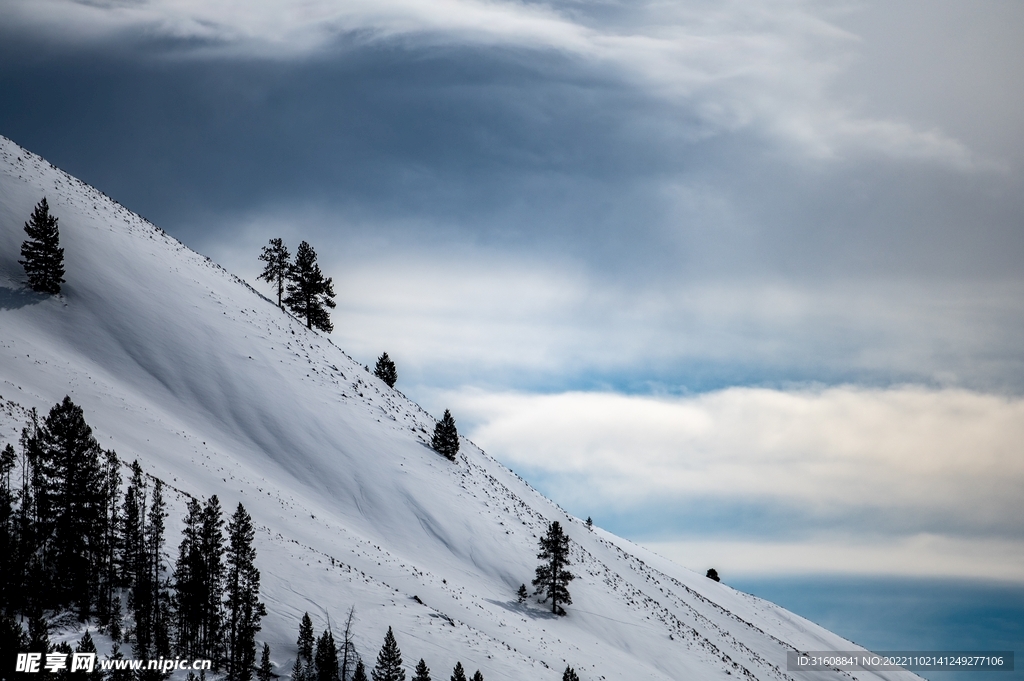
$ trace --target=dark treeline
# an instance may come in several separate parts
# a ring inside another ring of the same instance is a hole
[[[249,681],[256,670],[256,635],[266,611],[259,599],[260,571],[255,567],[254,530],[251,518],[240,503],[226,523],[218,498],[189,501],[177,560],[172,569],[165,555],[166,489],[162,481],[146,475],[137,461],[131,464],[125,484],[116,452],[99,447],[81,409],[67,396],[40,421],[35,412],[20,436],[20,453],[9,443],[0,453],[0,650],[5,663],[17,652],[51,652],[46,618],[69,612],[83,622],[97,625],[115,641],[114,657],[121,656],[120,644],[130,645],[134,659],[181,657],[208,659],[232,681]],[[160,672],[144,670],[137,679],[164,678]],[[87,632],[80,645],[95,647]]]
[[[269,681],[274,675],[267,644],[257,661],[256,635],[267,609],[259,600],[260,573],[255,564],[254,526],[242,503],[227,519],[217,496],[188,500],[176,560],[170,560],[166,546],[166,487],[162,481],[146,474],[137,460],[127,467],[127,479],[122,478],[122,465],[115,451],[100,448],[80,408],[67,396],[41,420],[34,411],[19,440],[19,451],[9,443],[0,452],[0,659],[9,664],[16,652],[74,652],[67,644],[50,644],[48,621],[69,615],[86,624],[87,629],[75,652],[96,652],[87,627],[97,627],[115,642],[110,657],[209,659],[228,681]],[[329,625],[318,637],[307,613],[300,623],[292,681],[406,681],[406,672],[394,633],[389,627],[375,665],[368,669],[353,646],[353,609],[336,637]],[[562,605],[572,603],[567,587],[574,576],[569,572],[569,541],[556,520],[541,539],[534,593],[551,600],[552,611],[565,615]],[[160,671],[144,669],[127,675],[111,671],[110,680],[148,681],[166,678]],[[431,681],[430,670],[422,658],[415,666],[412,681]],[[451,681],[470,681],[460,662],[451,672]],[[522,604],[528,595],[524,584],[516,595]],[[574,670],[567,667],[564,679],[578,681]],[[483,681],[478,670],[471,681]],[[104,678],[98,669],[91,678]]]
[[[297,643],[298,652],[289,681],[407,681],[406,673],[401,652],[392,628],[388,629],[375,663],[368,675],[364,664],[351,642],[354,609],[350,609],[341,640],[336,643],[330,626],[317,638],[309,614],[305,613],[300,622]],[[468,679],[461,662],[457,662],[451,674],[451,681],[485,681],[479,669]],[[432,681],[430,670],[423,658],[415,666],[412,681]]]

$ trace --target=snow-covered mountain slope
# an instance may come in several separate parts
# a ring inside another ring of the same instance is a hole
[[[599,529],[589,529],[464,438],[457,463],[449,463],[427,446],[435,419],[372,376],[325,336],[308,330],[242,281],[97,191],[6,139],[0,137],[0,445],[16,441],[28,408],[44,413],[67,393],[81,406],[100,443],[186,494],[218,495],[228,511],[242,501],[259,527],[257,548],[268,615],[259,639],[270,643],[279,672],[290,670],[299,618],[309,610],[319,632],[329,614],[335,622],[355,605],[357,648],[372,663],[388,626],[392,626],[409,667],[422,656],[440,679],[460,660],[468,670],[480,669],[488,680],[559,679],[567,663],[585,679],[723,679],[742,676],[762,680],[852,678],[845,672],[787,673],[787,650],[852,650],[856,646],[794,614],[670,563]],[[60,297],[39,296],[26,289],[18,254],[25,220],[44,195],[59,222],[68,280]],[[539,537],[552,519],[561,521],[572,540],[573,602],[566,617],[553,617],[543,604],[516,604],[515,589],[532,579]],[[185,497],[171,494],[169,552],[175,549]],[[910,673],[889,674],[892,681],[917,679]]]

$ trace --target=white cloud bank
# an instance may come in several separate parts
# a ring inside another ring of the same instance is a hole
[[[847,66],[858,39],[829,21],[800,0],[672,3],[640,2],[621,7],[572,3],[529,3],[494,0],[158,0],[127,2],[116,0],[2,0],[4,25],[73,42],[138,41],[140,37],[184,41],[196,54],[290,59],[336,49],[339,44],[358,45],[384,41],[401,45],[439,45],[500,46],[561,53],[594,69],[680,104],[680,119],[701,121],[700,130],[687,133],[703,135],[754,127],[793,145],[810,157],[827,158],[866,154],[927,161],[961,169],[977,168],[980,162],[963,143],[937,129],[921,129],[907,122],[860,115],[827,93],[833,77]]]
[[[568,263],[537,263],[467,251],[465,258],[431,257],[334,262],[329,270],[338,273],[339,319],[344,319],[335,334],[346,347],[359,354],[379,354],[381,343],[435,386],[502,380],[504,385],[523,386],[515,376],[554,377],[612,376],[624,372],[648,382],[667,371],[670,382],[680,380],[680,371],[699,370],[700,364],[734,368],[741,382],[779,376],[810,376],[832,383],[850,376],[869,382],[905,381],[957,386],[1019,385],[1019,351],[1015,336],[1023,310],[1021,285],[998,282],[959,283],[891,281],[836,281],[814,286],[773,280],[677,282],[637,285],[602,280]]]
[[[665,279],[649,283],[611,280],[565,257],[542,260],[467,245],[444,248],[353,239],[319,250],[321,267],[334,277],[337,299],[335,341],[366,363],[385,350],[400,363],[405,389],[418,384],[430,389],[466,385],[534,390],[538,387],[591,385],[628,375],[635,386],[654,384],[655,390],[700,389],[727,384],[817,380],[826,383],[850,382],[886,385],[896,382],[968,388],[984,391],[1018,390],[1024,379],[1018,340],[1024,317],[1024,285],[1011,281],[918,281],[902,279],[842,279],[825,282],[786,281],[772,278],[685,280]],[[253,256],[273,236],[293,245],[305,236],[297,224],[331,224],[332,216],[298,214],[298,219],[248,223],[239,230],[225,230],[231,239],[211,244],[205,252],[267,294],[271,289],[256,279],[260,262]],[[718,385],[700,384],[702,366]]]
[[[753,388],[734,388],[683,398],[576,392],[550,395],[456,391],[443,396],[457,417],[476,424],[467,435],[510,466],[544,477],[544,487],[565,503],[623,510],[639,506],[656,516],[658,508],[693,500],[712,505],[751,504],[792,508],[836,524],[836,531],[806,530],[806,536],[747,538],[741,521],[736,521],[734,537],[719,528],[716,536],[700,536],[700,528],[656,528],[662,539],[649,545],[686,565],[715,564],[737,572],[809,571],[979,576],[1024,579],[1024,519],[1019,512],[1024,481],[1024,400],[957,390],[930,390],[914,387],[873,390],[842,386],[825,389],[784,391]]]

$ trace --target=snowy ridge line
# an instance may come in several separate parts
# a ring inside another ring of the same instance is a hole
[[[663,572],[647,564],[640,558],[629,554],[616,545],[611,543],[628,560],[638,561],[644,570],[656,573],[682,590],[688,595],[725,616],[771,639],[787,650],[800,652],[798,648],[757,626],[752,622],[744,619],[734,612],[730,611],[686,585],[673,576]],[[698,618],[704,621],[712,627],[723,636],[728,636],[734,644],[747,652],[758,663],[778,673],[781,678],[795,681],[793,677],[785,673],[780,666],[769,662],[714,622],[700,613],[689,604],[681,600],[679,596],[670,592],[663,592],[667,598],[677,601],[679,605],[688,609]],[[855,679],[856,677],[846,670],[834,670],[844,676]],[[752,599],[756,597],[743,594]]]
[[[701,623],[711,630],[720,641],[726,641],[749,658],[751,662],[762,667],[771,675],[777,678],[795,681],[792,677],[784,673],[780,667],[766,660],[762,656],[700,612],[692,605],[684,601],[680,596],[662,588],[658,579],[651,574],[656,575],[683,589],[686,594],[717,609],[726,616],[733,617],[742,623],[751,627],[764,635],[764,632],[690,588],[673,577],[650,566],[640,558],[627,553],[619,547],[608,542],[616,551],[629,562],[639,563],[638,569],[649,579],[653,579],[663,597],[689,612],[696,622]],[[655,603],[670,617],[680,625],[690,628],[694,637],[699,636],[711,646],[716,653],[721,652],[718,647],[708,637],[707,633],[700,633],[695,625],[687,625],[654,597],[648,596],[642,589],[632,587]],[[757,678],[744,665],[742,669],[746,677]],[[721,653],[724,661],[733,663],[733,667],[738,666],[727,654]],[[793,647],[772,636],[772,638],[789,649]]]
[[[677,595],[665,590],[660,586],[661,582],[655,576],[654,580],[663,597],[688,611],[693,616],[694,620],[703,624],[715,633],[717,639],[725,639],[744,653],[754,662],[764,667],[768,670],[778,672],[779,678],[792,679],[788,675],[784,674],[777,665],[773,665],[765,660],[758,654],[726,631]],[[640,558],[633,556],[627,557],[639,562],[644,574],[650,576],[652,573],[684,589],[685,593],[696,598],[704,603],[714,605],[724,614],[730,615],[730,613],[670,576],[648,565]],[[662,605],[666,613],[678,621],[677,617]],[[743,671],[749,678],[754,676],[744,666]],[[700,635],[713,645],[706,633]],[[692,627],[694,632],[698,632],[696,627]]]

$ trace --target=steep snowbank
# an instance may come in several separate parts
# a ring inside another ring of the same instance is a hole
[[[851,678],[847,673],[786,673],[786,650],[851,650],[856,646],[783,609],[690,572],[600,530],[590,531],[466,439],[454,465],[428,447],[435,420],[416,405],[378,380],[321,334],[309,331],[250,286],[97,191],[0,137],[0,443],[15,441],[27,408],[44,412],[67,393],[82,407],[99,441],[180,491],[199,496],[219,495],[226,510],[242,501],[258,525],[257,550],[268,611],[259,639],[268,641],[283,674],[291,667],[298,620],[308,610],[321,630],[328,614],[336,621],[354,604],[357,617],[356,644],[371,662],[390,624],[410,668],[422,656],[440,679],[459,661],[491,680],[558,679],[568,663],[585,679]],[[538,537],[552,519],[561,521],[572,540],[574,602],[567,617],[555,618],[540,604],[517,605],[513,592],[533,576]],[[25,291],[18,253],[26,217],[44,194],[59,220],[67,274],[62,297],[44,297]],[[171,499],[171,531],[176,530],[185,506],[181,495]],[[884,675],[894,681],[918,678],[902,673]]]

